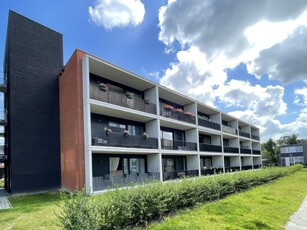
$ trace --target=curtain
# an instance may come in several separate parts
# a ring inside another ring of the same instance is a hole
[[[110,171],[116,171],[119,165],[120,158],[118,157],[110,157],[109,160],[110,167]]]

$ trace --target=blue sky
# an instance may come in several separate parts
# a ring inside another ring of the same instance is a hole
[[[307,138],[307,68],[305,63],[307,59],[307,1],[296,1],[295,5],[289,0],[257,0],[249,1],[239,0],[230,2],[225,0],[213,1],[185,0],[95,0],[91,1],[79,0],[52,1],[30,0],[2,0],[0,6],[0,62],[3,63],[7,18],[10,9],[63,34],[64,40],[64,62],[66,62],[76,48],[83,50],[135,73],[195,98],[241,118],[260,127],[263,141],[271,137],[276,138],[297,132],[301,138]]]

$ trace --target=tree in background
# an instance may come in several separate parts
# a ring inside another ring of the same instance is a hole
[[[262,144],[261,146],[262,150],[262,155],[263,159],[266,159],[267,163],[267,164],[272,165],[278,165],[279,163],[279,148],[276,141],[274,141],[271,137],[267,142]]]
[[[280,146],[285,145],[299,144],[303,143],[307,143],[307,139],[299,139],[299,138],[298,134],[291,134],[293,135],[284,136],[280,137],[277,141],[275,141],[271,138],[265,143],[263,143],[261,144],[262,154],[263,159],[266,160],[266,164],[273,165],[279,165],[280,163],[280,150]]]

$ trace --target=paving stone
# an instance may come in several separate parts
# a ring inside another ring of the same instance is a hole
[[[11,205],[7,197],[0,197],[0,210],[3,209],[7,209],[11,208]]]
[[[287,224],[285,228],[287,230],[307,230],[307,195],[299,208],[297,212],[296,212],[291,216],[290,220]]]

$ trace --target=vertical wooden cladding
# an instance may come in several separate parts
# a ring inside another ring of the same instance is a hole
[[[73,191],[82,189],[85,185],[85,172],[84,139],[83,110],[82,62],[82,58],[85,53],[79,50],[76,50],[67,63],[64,71],[59,78],[60,104],[60,127],[61,133],[60,137],[61,141],[61,178],[62,188]]]

